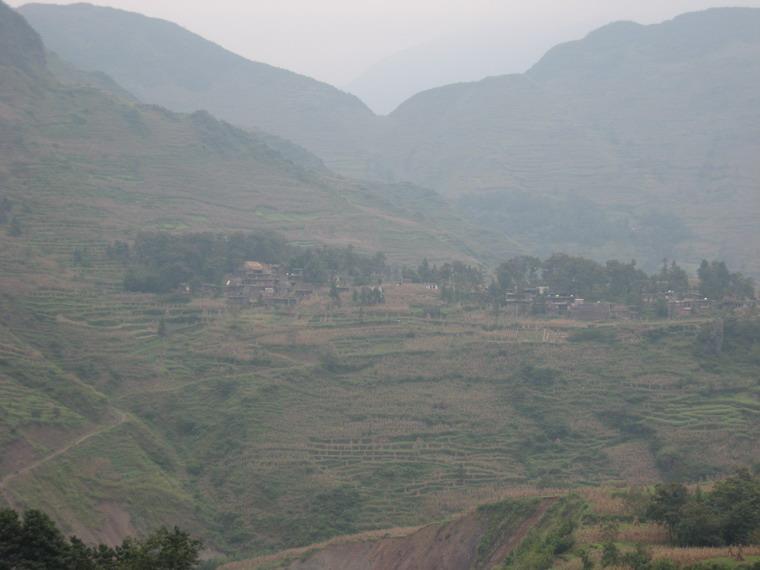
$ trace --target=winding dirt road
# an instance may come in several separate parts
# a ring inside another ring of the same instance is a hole
[[[127,421],[128,417],[126,413],[116,409],[111,409],[115,417],[115,422],[104,425],[98,426],[91,431],[84,434],[62,447],[39,459],[32,462],[27,465],[8,474],[0,480],[0,494],[11,508],[18,510],[18,505],[7,486],[15,479],[32,471],[54,459],[64,454],[92,438],[114,429]]]

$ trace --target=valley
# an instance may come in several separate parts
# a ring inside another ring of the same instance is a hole
[[[375,116],[355,97],[295,73],[243,59],[171,23],[90,5],[9,7],[0,0],[0,506],[0,531],[21,535],[36,523],[66,556],[111,557],[87,568],[69,560],[64,570],[161,570],[150,557],[167,544],[180,545],[191,563],[177,568],[272,569],[506,568],[575,570],[602,567],[648,569],[756,568],[760,413],[760,324],[753,277],[760,275],[758,250],[757,83],[760,10],[708,10],[652,26],[613,24],[553,50],[526,74],[490,78],[422,92],[385,117]],[[664,516],[655,501],[674,496],[678,522]],[[0,569],[19,542],[0,535]]]

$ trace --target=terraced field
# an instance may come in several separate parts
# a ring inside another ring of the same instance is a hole
[[[221,300],[123,293],[118,285],[122,271],[91,241],[87,266],[75,266],[61,254],[60,285],[6,298],[0,335],[3,445],[16,451],[0,473],[11,473],[96,429],[94,436],[9,481],[6,489],[19,505],[43,507],[80,536],[116,541],[121,534],[177,521],[202,535],[215,549],[260,552],[311,543],[338,534],[425,523],[522,487],[586,486],[612,481],[649,482],[671,477],[708,478],[753,461],[760,451],[754,434],[760,426],[756,364],[744,357],[727,355],[712,363],[695,356],[694,339],[702,322],[617,322],[605,342],[577,341],[573,333],[581,324],[554,320],[520,321],[465,307],[442,305],[435,292],[416,285],[386,286],[386,305],[360,308],[346,299],[339,309],[330,303],[326,290],[293,309],[229,311]],[[55,372],[44,385],[35,380],[35,365]],[[430,306],[440,307],[440,318],[427,317]],[[339,504],[338,511],[324,515],[329,504]],[[82,394],[94,399],[88,408]],[[167,332],[158,334],[162,318]],[[119,412],[125,421],[112,424]]]

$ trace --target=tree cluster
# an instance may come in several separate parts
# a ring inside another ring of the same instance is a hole
[[[119,546],[113,548],[106,545],[89,546],[74,536],[67,539],[47,515],[39,510],[28,510],[20,517],[13,509],[0,510],[0,570],[190,570],[199,566],[199,555],[203,544],[175,526],[174,530],[163,528],[142,539],[128,538]]]
[[[442,264],[441,266],[433,265],[425,258],[416,269],[403,268],[402,275],[404,279],[416,283],[425,283],[436,284],[440,289],[442,299],[447,302],[459,302],[470,300],[479,299],[482,293],[485,280],[484,272],[481,268],[473,266],[457,261]]]
[[[176,235],[164,232],[138,234],[133,247],[121,241],[111,244],[106,252],[109,257],[129,266],[124,281],[125,289],[138,292],[167,293],[186,283],[193,289],[203,283],[220,284],[224,276],[235,271],[245,261],[252,260],[283,266],[288,269],[302,269],[305,281],[320,285],[326,284],[336,275],[348,276],[358,284],[365,284],[383,276],[387,269],[384,255],[380,253],[373,256],[359,254],[350,246],[343,248],[327,247],[307,248],[291,245],[275,233],[237,233],[230,235],[207,233],[197,233]]]
[[[555,254],[545,260],[527,256],[516,257],[499,265],[488,291],[493,302],[502,303],[506,292],[515,290],[519,291],[529,287],[546,286],[554,293],[572,295],[592,301],[601,300],[635,305],[640,304],[645,296],[663,295],[667,293],[684,294],[689,291],[689,281],[687,273],[673,261],[664,260],[661,270],[650,275],[637,267],[635,261],[625,262],[611,260],[601,264],[589,259],[562,254]],[[755,298],[753,281],[739,273],[730,273],[723,262],[708,262],[704,260],[698,274],[701,294],[712,299],[721,299],[731,296],[741,299]]]
[[[721,299],[726,297],[747,298],[754,298],[754,284],[751,278],[746,277],[740,273],[736,272],[732,273],[728,269],[725,262],[719,261],[708,262],[707,260],[703,260],[698,270],[698,276],[700,281],[699,290],[700,294],[706,297],[714,299]]]
[[[711,492],[696,491],[691,492],[681,484],[657,485],[646,511],[648,518],[661,523],[667,528],[672,541],[680,546],[707,546],[744,545],[760,542],[760,476],[751,474],[748,470],[741,470],[735,476],[717,483]]]

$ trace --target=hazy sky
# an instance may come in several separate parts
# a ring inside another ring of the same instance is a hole
[[[346,85],[375,63],[403,50],[450,37],[461,43],[485,35],[503,34],[500,44],[514,53],[504,55],[504,72],[515,71],[538,52],[556,43],[582,35],[593,28],[613,20],[631,19],[644,23],[660,21],[682,12],[723,5],[760,6],[760,0],[736,0],[729,2],[713,0],[186,0],[100,0],[94,2],[171,20],[246,57],[287,68],[341,86]],[[23,0],[9,0],[15,6],[27,3]],[[66,0],[57,0],[49,3],[73,3]]]

